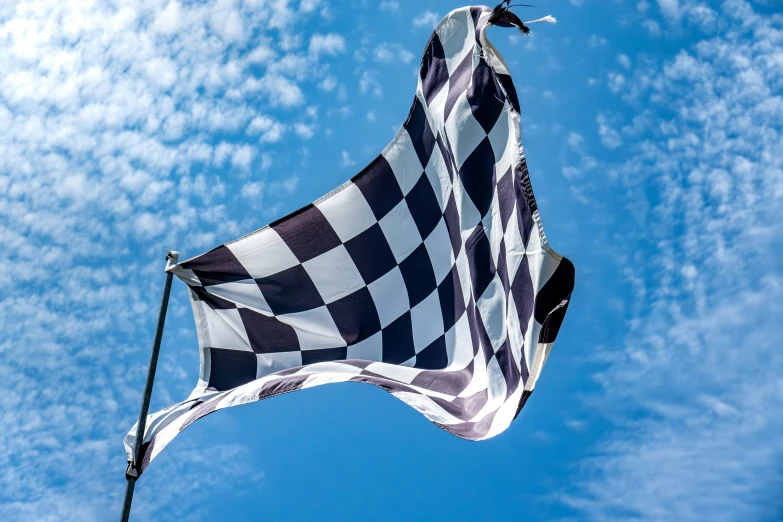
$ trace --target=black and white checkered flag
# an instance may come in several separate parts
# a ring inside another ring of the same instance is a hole
[[[148,417],[140,471],[185,427],[213,411],[327,383],[353,381],[379,385],[452,434],[477,441],[505,431],[533,389],[563,319],[574,283],[574,265],[548,247],[530,184],[520,137],[518,97],[501,57],[484,35],[492,8],[473,7],[452,11],[438,25],[424,51],[415,99],[405,124],[384,151],[355,177],[320,200],[260,230],[187,261],[166,267],[188,285],[197,326],[201,357],[200,381],[189,399]],[[124,441],[131,460],[135,444],[135,426]],[[495,16],[492,23],[504,26],[503,18]]]

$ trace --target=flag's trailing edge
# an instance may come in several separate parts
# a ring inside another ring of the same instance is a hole
[[[533,194],[521,142],[519,104],[507,67],[484,33],[488,25],[516,25],[499,14],[486,6],[453,10],[438,24],[424,51],[414,102],[405,124],[384,151],[355,177],[323,198],[260,230],[184,262],[172,261],[167,268],[188,285],[197,327],[201,357],[200,380],[188,399],[149,416],[138,473],[185,427],[213,411],[327,383],[352,381],[374,384],[392,393],[449,433],[471,440],[487,439],[507,429],[532,391],[562,322],[574,284],[574,266],[548,246]],[[124,440],[131,461],[135,442],[135,426]]]

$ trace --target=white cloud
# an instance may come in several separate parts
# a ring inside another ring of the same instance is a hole
[[[152,27],[153,31],[167,35],[175,34],[179,31],[182,21],[182,12],[180,3],[176,1],[171,1],[163,10],[158,13],[154,20]]]
[[[345,166],[352,166],[356,164],[356,162],[352,159],[350,155],[347,151],[343,150],[341,153],[341,157],[342,165]]]
[[[647,30],[650,35],[656,37],[661,35],[661,29],[659,23],[654,20],[645,20],[642,24],[645,29]]]
[[[381,97],[383,93],[381,85],[377,78],[377,72],[365,70],[362,73],[359,84],[361,93],[370,95],[377,98]]]
[[[607,40],[605,38],[597,36],[598,35],[591,35],[588,40],[588,44],[591,48],[595,48],[599,47],[604,46],[607,44]]]
[[[321,0],[301,0],[300,5],[300,11],[307,13],[316,10],[321,4]]]
[[[608,86],[613,93],[617,93],[621,91],[624,87],[626,83],[626,77],[621,73],[611,72],[607,74],[607,82]]]
[[[592,156],[587,153],[587,146],[584,138],[581,134],[574,132],[570,132],[565,139],[570,157],[576,159],[575,164],[567,165],[561,170],[565,178],[572,180],[578,178],[592,171],[597,168],[598,164],[597,160]]]
[[[231,163],[232,167],[246,170],[248,170],[255,155],[255,149],[251,146],[246,144],[235,148],[231,158]]]
[[[569,146],[573,151],[580,152],[584,150],[584,141],[585,141],[583,136],[575,132],[570,132],[567,138],[567,142]]]
[[[166,227],[166,223],[162,216],[152,214],[148,212],[144,212],[136,218],[135,223],[134,232],[141,237],[153,238],[160,235]]]
[[[383,42],[376,47],[373,53],[374,60],[377,62],[386,63],[401,63],[405,64],[410,63],[415,56],[398,43]]]
[[[597,118],[598,131],[602,144],[607,148],[611,150],[617,149],[619,147],[624,143],[619,132],[615,130],[612,126],[611,118],[604,114],[599,114]]]
[[[702,31],[711,32],[715,27],[719,15],[714,11],[705,5],[697,4],[695,5],[690,5],[686,13],[689,22],[699,27]]]
[[[268,63],[273,60],[276,56],[276,52],[272,48],[262,44],[258,46],[254,49],[247,55],[246,59],[249,63],[258,64],[264,64]]]
[[[432,11],[427,10],[413,19],[413,27],[421,27],[434,28],[440,20],[440,16],[436,13]]]
[[[145,67],[147,75],[147,79],[151,82],[164,89],[168,89],[174,84],[177,79],[177,75],[176,66],[173,60],[166,58],[153,58],[145,63]]]
[[[395,13],[399,11],[399,3],[395,0],[382,0],[379,5],[379,9],[383,11],[391,12]]]
[[[296,123],[294,126],[294,130],[297,135],[305,139],[309,139],[313,137],[315,133],[315,125],[310,125],[302,123]]]
[[[260,115],[252,119],[247,128],[247,134],[251,135],[260,135],[259,140],[262,143],[274,143],[279,142],[287,129],[285,125],[268,116]]]
[[[779,494],[783,478],[778,464],[783,456],[783,417],[774,413],[783,410],[783,356],[778,345],[783,333],[783,280],[779,254],[783,251],[783,158],[778,152],[783,141],[783,106],[777,93],[783,77],[777,44],[781,17],[753,13],[749,4],[739,1],[724,3],[721,14],[728,26],[719,35],[699,42],[664,63],[640,64],[628,80],[629,104],[646,107],[649,114],[623,131],[636,138],[625,145],[622,163],[602,165],[602,170],[614,171],[628,205],[612,217],[624,219],[633,231],[613,241],[624,260],[629,287],[636,296],[625,304],[629,331],[621,349],[601,349],[596,357],[606,369],[595,376],[606,391],[589,403],[600,410],[615,427],[583,463],[577,489],[563,499],[592,520],[773,520],[780,514]]]
[[[299,184],[299,178],[295,176],[274,182],[269,185],[269,192],[272,194],[291,194],[295,191]]]
[[[671,20],[675,20],[679,19],[680,15],[680,6],[678,0],[657,0],[660,9],[663,15]]]
[[[242,41],[245,38],[243,18],[239,11],[235,8],[233,0],[218,0],[215,6],[214,10],[209,18],[209,24],[212,30],[227,43],[233,43]]]
[[[719,15],[711,8],[700,0],[658,0],[658,5],[662,15],[671,26],[677,27],[683,24],[689,26],[695,27],[705,32],[710,32],[714,31]],[[735,1],[732,5],[737,9],[742,9],[741,2]],[[645,23],[652,22],[648,19]]]
[[[260,156],[260,160],[259,169],[262,170],[266,170],[270,168],[273,163],[273,161],[272,156],[268,153],[262,153]]]
[[[317,56],[322,54],[335,55],[339,54],[345,51],[345,39],[340,35],[336,33],[330,33],[328,34],[316,34],[311,37],[309,48],[310,53]]]
[[[241,197],[246,199],[257,200],[262,197],[265,183],[261,182],[246,182],[242,187],[240,193]]]
[[[148,354],[148,338],[160,290],[163,245],[194,254],[260,226],[261,213],[243,213],[233,207],[254,195],[264,196],[262,181],[245,179],[251,171],[269,169],[274,157],[260,142],[278,141],[285,129],[274,112],[307,103],[302,85],[321,82],[332,53],[340,51],[336,38],[325,39],[317,57],[304,51],[288,2],[66,2],[43,0],[32,3],[0,3],[0,270],[0,353],[0,386],[3,396],[0,465],[0,518],[7,520],[104,520],[115,516],[124,466],[121,438],[135,420]],[[196,481],[194,463],[220,452],[228,457],[219,470],[196,477],[201,487],[232,489],[259,480],[254,464],[245,449],[208,443],[209,452],[191,452],[195,438],[174,451],[183,452],[139,483],[138,492],[156,490],[133,509],[140,520],[176,520],[188,515],[198,502],[165,477],[177,474],[188,487]],[[194,368],[182,369],[194,362],[194,337],[179,343],[173,330],[167,336],[155,389],[153,409],[182,399],[191,390]],[[171,322],[189,311],[172,295]],[[297,183],[286,180],[274,197],[284,197]],[[307,63],[306,76],[293,70]]]
[[[181,112],[175,112],[175,113],[167,117],[162,127],[163,137],[166,141],[176,141],[181,139],[187,128],[188,120],[188,116]]]
[[[338,85],[337,79],[332,76],[325,76],[319,84],[319,88],[325,91],[330,92],[336,89]]]
[[[246,85],[250,92],[257,90],[266,95],[271,105],[275,106],[279,105],[287,107],[297,106],[304,102],[304,95],[300,87],[292,80],[284,76],[276,74],[266,74],[259,80],[247,80]]]
[[[338,115],[343,118],[347,118],[353,114],[353,110],[350,105],[345,105],[335,108],[329,109],[328,114],[329,116],[334,115]]]
[[[348,99],[348,95],[346,86],[342,83],[340,83],[337,90],[337,100],[341,102],[346,102]]]

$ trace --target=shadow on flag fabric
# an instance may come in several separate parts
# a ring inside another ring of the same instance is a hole
[[[574,266],[548,246],[532,191],[520,136],[518,98],[504,62],[484,34],[489,25],[518,26],[516,16],[481,6],[453,10],[438,25],[424,50],[414,101],[403,127],[380,155],[349,181],[321,199],[257,231],[182,263],[172,260],[167,268],[187,284],[197,327],[201,361],[199,383],[187,400],[149,416],[142,449],[142,463],[133,465],[140,474],[174,437],[196,420],[215,411],[322,384],[351,381],[377,385],[414,408],[447,432],[471,440],[487,439],[507,429],[533,390],[561,324],[574,286]],[[130,461],[136,444],[134,426],[124,440]]]

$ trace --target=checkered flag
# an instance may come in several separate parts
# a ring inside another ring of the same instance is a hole
[[[439,23],[424,51],[414,102],[404,125],[384,151],[355,177],[323,198],[255,232],[182,263],[174,259],[167,268],[188,285],[197,326],[201,358],[200,380],[189,399],[150,416],[142,447],[140,473],[172,438],[193,422],[213,411],[323,384],[350,381],[370,383],[383,388],[450,433],[471,440],[486,439],[506,430],[530,395],[560,327],[574,286],[574,265],[548,247],[531,188],[521,142],[518,98],[505,65],[485,35],[491,8],[473,7],[453,11]],[[134,427],[124,441],[131,461],[136,443]],[[504,25],[502,16],[493,16],[494,25]]]

